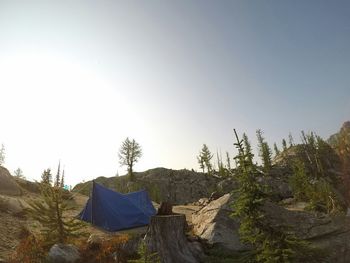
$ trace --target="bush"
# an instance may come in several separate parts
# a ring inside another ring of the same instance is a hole
[[[85,243],[80,246],[79,250],[82,257],[79,261],[80,263],[97,262],[102,262],[106,263],[113,262],[126,263],[127,261],[126,256],[122,248],[123,246],[129,239],[128,235],[119,235],[109,239],[101,242],[100,246],[96,246],[92,247]],[[117,262],[116,260],[112,257],[117,257]]]
[[[33,234],[28,232],[25,236],[20,242],[17,246],[16,249],[12,255],[10,256],[9,263],[41,263],[45,262],[46,257],[46,253],[42,239],[39,237],[37,237]]]

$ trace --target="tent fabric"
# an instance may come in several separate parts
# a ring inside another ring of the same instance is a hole
[[[148,225],[152,215],[155,215],[156,211],[151,202],[146,191],[144,190],[127,194],[123,194],[119,193],[93,182],[93,184],[91,196],[87,202],[85,207],[78,216],[78,218],[111,232],[120,230]]]

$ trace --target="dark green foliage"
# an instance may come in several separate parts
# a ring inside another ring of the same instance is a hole
[[[287,149],[287,144],[285,139],[282,139],[282,147],[283,151],[286,151]]]
[[[271,169],[272,165],[271,158],[272,155],[271,150],[268,144],[262,135],[262,131],[260,129],[256,131],[258,141],[259,155],[260,155],[265,173],[268,173]]]
[[[52,178],[51,171],[48,167],[48,169],[44,170],[43,174],[41,176],[41,184],[45,184],[50,185],[52,184]]]
[[[70,237],[77,237],[81,234],[79,230],[81,229],[82,223],[72,218],[67,218],[65,214],[68,210],[73,209],[68,206],[67,200],[66,202],[63,197],[64,193],[63,184],[62,186],[63,181],[58,169],[58,171],[53,186],[45,181],[40,184],[40,187],[42,200],[32,200],[29,204],[30,207],[26,210],[33,219],[38,221],[42,225],[41,234],[43,235],[45,243],[48,247],[56,243],[66,243]],[[44,172],[45,176],[49,177],[50,173],[49,169]]]
[[[274,143],[274,146],[275,156],[278,156],[280,154],[280,150],[278,148],[276,143]]]
[[[222,158],[221,154],[219,155],[218,151],[217,154],[217,158],[218,172],[219,176],[224,177],[229,175],[229,169],[226,168],[222,160]]]
[[[320,137],[314,134],[315,133],[306,134],[302,132],[301,136],[303,144],[300,147],[296,148],[297,152],[296,158],[292,163],[294,173],[290,180],[290,184],[297,200],[309,202],[308,209],[328,213],[344,212],[345,207],[344,202],[338,191],[334,190],[338,187],[340,179],[337,175],[331,172],[334,169],[339,165],[339,161],[336,157],[332,148]]]
[[[243,144],[245,151],[245,153],[247,157],[247,161],[251,166],[253,163],[253,157],[251,145],[249,141],[248,137],[244,132],[243,135]]]
[[[128,263],[160,263],[161,261],[159,257],[158,253],[150,253],[147,248],[147,246],[144,241],[141,241],[140,246],[139,244],[138,251],[139,259],[133,260],[128,260]]]
[[[207,169],[207,173],[210,175],[211,175],[213,170],[212,168],[211,159],[213,158],[213,154],[210,151],[207,145],[205,144],[204,143],[202,149],[197,158],[198,161],[200,165],[200,168],[204,171],[205,167]]]
[[[295,146],[294,145],[294,141],[293,137],[291,133],[290,132],[288,136],[289,142],[289,147]]]
[[[240,226],[239,231],[241,240],[245,243],[252,245],[254,249],[249,253],[244,255],[244,259],[236,262],[260,262],[269,263],[292,262],[313,262],[314,252],[309,247],[308,243],[297,238],[292,234],[288,232],[285,228],[276,226],[272,227],[265,217],[263,206],[267,199],[267,194],[266,187],[259,184],[256,176],[257,172],[255,167],[249,160],[251,153],[247,152],[243,145],[243,140],[240,140],[234,129],[236,140],[235,145],[238,151],[237,159],[239,166],[237,169],[237,178],[239,182],[239,188],[236,194],[236,199],[233,204],[234,211],[233,216],[240,218]],[[311,261],[305,261],[307,259]]]
[[[131,140],[127,137],[122,143],[121,147],[119,151],[119,156],[120,164],[123,165],[127,166],[127,169],[130,181],[134,181],[135,179],[133,172],[133,169],[134,165],[139,159],[142,155],[142,150],[140,145],[133,139]]]
[[[226,166],[229,172],[230,175],[231,172],[231,168],[232,170],[231,165],[231,161],[230,156],[228,152],[226,152]]]

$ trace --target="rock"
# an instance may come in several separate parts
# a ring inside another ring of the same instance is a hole
[[[275,228],[284,228],[293,233],[299,238],[310,242],[312,246],[319,248],[323,251],[326,251],[329,257],[328,262],[336,262],[345,263],[349,262],[350,254],[350,218],[344,215],[330,216],[323,214],[317,214],[305,211],[296,211],[288,210],[272,202],[266,202],[262,208],[265,213],[265,219],[269,225]],[[222,197],[211,202],[196,213],[192,215],[193,228],[194,232],[201,238],[206,239],[209,244],[215,245],[228,250],[235,251],[248,249],[250,248],[240,242],[238,233],[239,223],[234,219],[230,217],[232,210],[230,206],[234,198],[229,194],[227,194]]]
[[[21,189],[9,172],[7,169],[1,166],[0,167],[0,194],[6,195],[17,196],[21,195],[22,193]]]
[[[74,245],[58,244],[54,244],[56,245],[52,246],[49,252],[48,257],[48,261],[51,263],[72,263],[76,262],[80,259],[80,255],[78,250]]]
[[[204,197],[209,197],[212,192],[217,191],[217,185],[222,179],[202,173],[192,171],[184,169],[180,170],[175,170],[163,168],[156,168],[135,174],[136,181],[129,184],[127,176],[121,176],[108,178],[102,177],[97,178],[95,181],[107,187],[116,189],[118,191],[124,193],[130,190],[135,191],[142,189],[146,189],[152,200],[158,203],[162,202],[169,202],[175,205],[192,203]],[[76,186],[73,190],[88,195],[90,186],[86,188],[86,184],[91,184],[91,182],[86,182]]]
[[[219,192],[224,194],[229,193],[238,188],[238,182],[234,178],[230,177],[220,181],[217,185],[217,189]]]
[[[202,198],[200,199],[196,202],[193,204],[200,206],[205,206],[209,203],[209,199],[207,198]]]
[[[341,128],[343,130],[350,129],[350,121],[345,121],[347,122],[344,122]]]
[[[274,201],[279,201],[284,199],[291,198],[293,197],[293,193],[291,188],[289,184],[284,180],[283,179],[271,176],[272,177],[260,177],[259,180],[262,184],[266,184],[271,190],[272,194],[272,197]]]
[[[247,246],[241,243],[240,241],[238,232],[239,224],[236,219],[230,218],[233,211],[230,206],[233,200],[230,194],[226,194],[218,199],[211,202],[206,206],[192,215],[192,219],[193,229],[194,233],[201,238],[206,240],[210,244],[219,246],[225,249],[233,250],[237,251],[247,249]]]
[[[315,214],[310,212],[300,211],[290,211],[272,203],[267,203],[263,206],[266,213],[266,218],[271,226],[277,227],[281,226],[290,229],[296,236],[309,242],[315,247],[321,249],[321,251],[325,251],[328,257],[326,262],[349,263],[350,251],[350,218],[342,215],[334,216],[330,216],[323,214]]]

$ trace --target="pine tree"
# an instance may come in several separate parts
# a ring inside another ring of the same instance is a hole
[[[236,198],[233,204],[234,211],[233,216],[240,218],[240,223],[239,232],[241,240],[245,243],[253,246],[252,252],[245,255],[244,262],[278,263],[301,262],[318,262],[319,258],[315,257],[315,252],[310,248],[308,243],[297,238],[281,226],[272,227],[265,218],[265,213],[263,209],[263,205],[267,199],[266,187],[262,186],[258,181],[256,168],[249,159],[250,155],[244,147],[243,142],[238,136],[236,130],[234,130],[236,141],[235,145],[238,151],[238,155],[234,158],[238,161],[237,176],[239,187],[235,194]]]
[[[228,152],[226,152],[226,164],[227,170],[229,171],[229,175],[231,172],[231,160]]]
[[[256,131],[258,142],[259,150],[259,154],[261,158],[264,170],[267,174],[271,169],[272,165],[271,157],[272,155],[271,150],[267,143],[262,135],[262,131],[260,129]]]
[[[284,153],[287,149],[287,144],[285,139],[282,139],[282,147]]]
[[[45,170],[44,171],[41,176],[41,184],[42,184],[52,185],[52,178],[51,171],[49,168]]]
[[[248,137],[244,132],[243,135],[243,146],[245,150],[245,154],[247,155],[247,161],[249,161],[252,166],[253,163],[253,159],[254,155],[252,154],[252,150],[251,145],[249,141]]]
[[[221,153],[220,156],[217,150],[217,158],[218,172],[221,177],[223,177],[227,175],[227,170],[225,168],[223,163]]]
[[[14,176],[21,179],[25,179],[25,175],[24,177],[23,172],[20,168],[17,168],[14,172]]]
[[[127,166],[128,173],[130,182],[135,180],[135,179],[133,171],[134,164],[141,158],[142,154],[142,150],[140,145],[134,139],[130,140],[128,137],[123,141],[118,154],[120,160],[120,164],[123,165]]]
[[[278,148],[276,143],[274,143],[274,146],[275,156],[278,156],[280,154],[280,150]]]
[[[78,237],[81,233],[82,223],[73,218],[67,218],[66,212],[71,209],[68,205],[67,201],[64,201],[62,184],[63,180],[58,169],[58,171],[53,186],[49,183],[50,173],[50,169],[46,169],[43,174],[44,180],[40,183],[40,187],[42,200],[34,200],[29,203],[28,213],[33,219],[38,221],[42,226],[41,233],[44,237],[45,243],[48,247],[56,243],[66,243],[70,237]]]
[[[293,137],[291,133],[290,132],[288,136],[289,138],[289,145],[291,148],[294,144],[294,140]]]
[[[205,165],[204,160],[202,156],[198,156],[197,158],[200,168],[201,169],[202,169],[203,174],[205,171]]]
[[[207,170],[207,172],[210,176],[212,173],[212,168],[211,159],[213,158],[213,154],[210,151],[207,145],[205,144],[204,143],[202,149],[197,158],[201,164],[202,161],[203,163],[203,172],[205,167]]]

